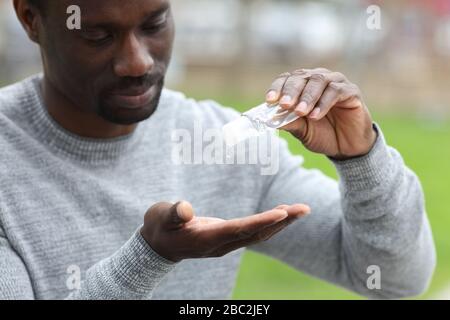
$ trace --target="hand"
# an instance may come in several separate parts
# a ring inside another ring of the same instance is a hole
[[[208,217],[196,217],[190,202],[182,201],[175,204],[163,202],[154,205],[145,213],[144,224],[140,231],[143,237],[156,253],[165,258],[174,262],[178,262],[184,259],[195,258],[220,257],[236,249],[267,240],[300,217],[308,214],[310,210],[308,206],[299,204],[289,206],[281,205],[272,210],[242,218],[230,220]]]
[[[371,150],[377,138],[377,134],[373,128],[373,122],[369,112],[362,99],[359,88],[348,80],[343,74],[320,68],[318,69],[301,69],[293,72],[280,75],[272,84],[266,96],[266,101],[271,104],[278,102],[283,109],[292,111],[300,115],[299,119],[281,128],[289,132],[302,142],[308,150],[319,153],[338,159],[345,159],[365,155]]]

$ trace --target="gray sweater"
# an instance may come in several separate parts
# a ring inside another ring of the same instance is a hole
[[[194,101],[179,93],[164,89],[158,110],[147,120],[142,122],[132,134],[118,138],[103,140],[83,138],[66,131],[51,118],[45,109],[39,87],[40,74],[0,90],[0,299],[230,299],[244,248],[219,258],[189,259],[176,263],[166,260],[153,251],[138,232],[145,212],[155,202],[189,200],[198,215],[233,219],[270,209],[280,204],[305,203],[313,209],[310,215],[297,221],[269,240],[247,248],[276,258],[306,273],[372,298],[394,298],[417,295],[427,288],[435,266],[435,249],[424,207],[423,193],[416,175],[405,166],[399,153],[386,145],[381,130],[374,147],[368,155],[355,159],[334,162],[340,177],[339,183],[316,170],[302,168],[302,157],[291,155],[284,140],[280,140],[279,171],[272,175],[261,175],[261,164],[177,164],[170,159],[173,149],[172,130],[182,128],[192,133],[197,122],[205,128],[217,128],[239,116],[237,112],[211,101]],[[373,270],[380,270],[379,286],[370,286]]]

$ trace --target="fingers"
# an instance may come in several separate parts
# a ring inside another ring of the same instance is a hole
[[[328,73],[316,73],[312,75],[305,87],[299,99],[299,103],[295,109],[295,111],[299,116],[303,117],[312,113],[317,103],[321,98],[324,92],[330,83],[334,82],[339,83],[346,80],[345,76],[340,73],[334,72]]]
[[[341,97],[340,98],[340,93],[344,85],[337,83],[330,83],[324,92],[317,104],[314,106],[314,110],[310,111],[309,118],[314,120],[318,120],[324,117],[328,112],[336,103],[340,101]]]
[[[302,69],[295,71],[291,73],[284,73],[277,77],[269,89],[266,95],[266,102],[270,104],[278,103],[284,108],[288,109],[296,104],[301,93],[310,75],[309,73]]]
[[[283,88],[286,81],[290,75],[290,73],[283,73],[275,79],[271,86],[267,92],[266,97],[266,101],[270,104],[276,103],[280,98],[281,93]]]
[[[298,102],[300,95],[303,91],[309,80],[303,75],[293,75],[287,79],[282,90],[281,99],[279,102],[280,105],[283,109],[288,110],[292,109]]]
[[[282,230],[297,220],[301,217],[309,214],[311,209],[307,206],[302,204],[296,204],[291,206],[285,205],[278,206],[276,209],[282,209],[288,211],[288,217],[276,223],[266,227],[261,230],[250,237],[243,239],[236,240],[226,244],[216,250],[216,256],[222,256],[232,251],[236,250],[240,248],[249,246],[269,239]]]
[[[216,230],[213,231],[221,230],[218,233],[222,241],[229,242],[250,238],[259,232],[270,226],[274,225],[288,218],[297,218],[309,214],[310,208],[303,204],[297,204],[289,206],[287,205],[282,205],[272,210],[257,214],[247,217],[238,219],[228,220],[214,226]]]
[[[259,242],[268,240],[275,234],[283,229],[290,224],[296,220],[295,218],[287,218],[280,222],[279,222],[272,226],[268,227],[256,234],[251,237],[243,239],[233,241],[224,245],[215,250],[214,256],[222,256],[232,251],[255,244],[259,243]]]
[[[304,204],[295,204],[291,205],[281,205],[275,208],[278,209],[282,209],[287,211],[289,217],[299,217],[303,216],[308,215],[311,211],[310,207]]]
[[[234,241],[251,237],[256,233],[266,227],[284,220],[289,215],[285,210],[277,209],[272,210],[257,214],[242,218],[225,221],[210,226],[212,230],[209,230],[211,237],[215,237],[220,245]]]
[[[315,69],[300,69],[290,73],[283,73],[273,82],[266,96],[266,101],[271,104],[279,102],[280,107],[284,110],[295,111],[301,117],[309,116],[307,117],[315,118],[322,115],[320,110],[314,110],[317,104],[328,87],[330,83],[349,83],[346,77],[342,74],[338,72],[332,72],[326,69],[320,68]]]
[[[304,116],[310,113],[326,88],[330,82],[329,77],[323,74],[314,74],[310,78],[303,91],[299,100],[300,102],[296,108],[295,107],[295,112],[300,116]]]
[[[359,92],[357,87],[350,84],[342,83],[331,82],[327,87],[311,112],[308,117],[313,120],[319,120],[326,116],[333,107],[340,102],[348,100],[354,97],[359,97]],[[358,106],[359,104],[354,105]]]

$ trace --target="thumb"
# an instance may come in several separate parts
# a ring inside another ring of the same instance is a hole
[[[166,221],[167,225],[171,226],[172,227],[178,227],[185,223],[186,223],[193,219],[194,215],[194,211],[192,206],[189,202],[185,201],[180,201],[172,205],[168,211],[168,213]]]
[[[280,128],[280,129],[288,132],[301,141],[303,141],[307,134],[308,127],[306,119],[302,117],[301,117],[296,120]]]

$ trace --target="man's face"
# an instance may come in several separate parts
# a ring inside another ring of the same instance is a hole
[[[170,60],[174,35],[174,24],[169,0],[60,0],[50,1],[43,19],[43,25],[40,41],[46,76],[54,87],[75,106],[86,112],[94,113],[111,122],[124,125],[136,123],[146,119],[156,110],[164,83],[164,77]],[[78,5],[81,9],[81,30],[68,30],[66,23],[70,15],[65,12],[70,5]]]

